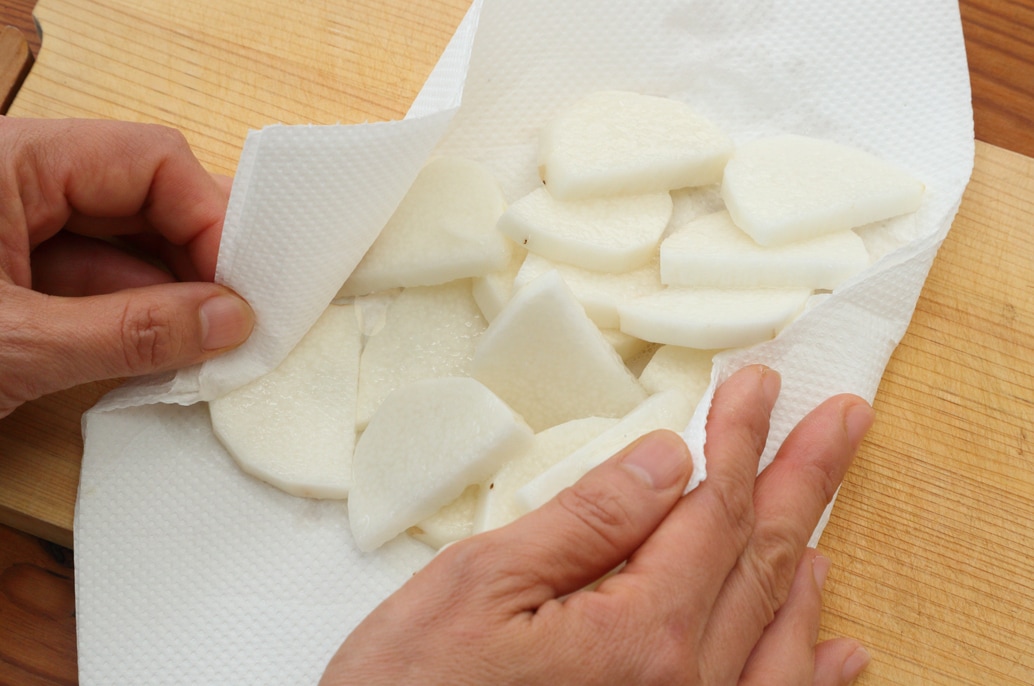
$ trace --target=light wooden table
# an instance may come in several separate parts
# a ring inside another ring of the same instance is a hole
[[[932,270],[908,333],[890,362],[875,404],[880,416],[843,488],[821,548],[834,561],[827,588],[823,635],[854,635],[869,647],[875,659],[862,684],[1032,684],[1034,678],[1034,475],[1034,212],[1034,0],[974,0],[961,3],[971,66],[978,142],[976,167],[959,216]],[[11,109],[12,116],[91,116],[166,123],[182,128],[202,161],[213,171],[232,172],[246,131],[273,121],[331,123],[396,118],[404,112],[467,7],[468,0],[421,1],[359,0],[327,7],[260,0],[167,3],[163,0],[40,0],[36,14],[46,33],[39,59]],[[0,423],[0,519],[68,546],[80,451],[79,417],[110,384],[93,384],[31,403]],[[0,684],[70,683],[75,681],[74,620],[67,550],[40,550],[35,539],[0,526]],[[19,11],[24,28],[26,0],[2,0],[0,9]]]

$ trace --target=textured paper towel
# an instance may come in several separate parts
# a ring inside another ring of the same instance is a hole
[[[766,362],[783,373],[784,391],[775,413],[766,460],[798,417],[828,395],[849,390],[872,400],[887,359],[904,332],[927,271],[955,213],[972,166],[973,146],[968,77],[957,4],[946,0],[839,2],[824,0],[773,0],[765,3],[719,0],[588,1],[487,2],[473,8],[404,121],[345,127],[274,127],[249,135],[235,181],[219,263],[219,278],[244,294],[257,309],[260,325],[246,347],[214,363],[118,390],[88,415],[76,526],[80,683],[258,684],[314,683],[336,645],[368,611],[430,557],[428,549],[404,539],[371,556],[360,556],[350,542],[343,504],[293,499],[239,472],[212,435],[203,401],[273,368],[314,321],[376,234],[429,154],[444,151],[482,160],[495,171],[511,201],[535,185],[535,133],[557,108],[595,89],[622,88],[686,99],[740,142],[768,133],[792,132],[825,137],[858,146],[898,163],[928,185],[913,240],[818,304],[773,342],[719,357],[712,386],[747,362]],[[693,419],[686,436],[701,455],[706,402]]]

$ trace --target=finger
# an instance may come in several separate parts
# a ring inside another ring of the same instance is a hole
[[[865,401],[855,396],[843,395],[828,399],[805,417],[788,435],[772,463],[759,478],[754,494],[755,524],[749,543],[726,582],[716,603],[702,648],[712,668],[719,671],[711,677],[718,681],[730,677],[729,666],[744,661],[760,635],[744,630],[744,618],[753,618],[748,624],[765,627],[784,602],[805,546],[827,504],[832,498],[873,418],[872,410]]]
[[[575,591],[594,581],[622,562],[649,536],[677,502],[689,478],[692,469],[688,449],[681,437],[671,431],[655,431],[639,439],[544,505],[511,524],[494,532],[496,546],[506,553],[505,574],[510,575],[523,590],[514,598],[520,610],[536,608],[546,601]]]
[[[106,242],[66,233],[60,233],[36,248],[32,254],[32,288],[42,293],[69,297],[112,293],[120,290],[173,282],[175,280],[169,273]]]
[[[821,614],[821,592],[829,567],[829,560],[813,550],[808,550],[799,563],[788,598],[755,646],[743,670],[739,682],[741,686],[802,686],[811,683],[815,665],[814,651],[818,633]]]
[[[165,371],[198,363],[243,343],[254,326],[254,315],[246,302],[227,288],[207,283],[172,283],[122,291],[113,294],[74,298],[48,296],[7,284],[0,284],[0,296],[6,303],[0,314],[0,366],[20,383],[4,379],[18,389],[4,391],[28,396],[16,400],[24,401],[83,382]]]
[[[758,462],[766,441],[769,417],[779,391],[779,375],[766,367],[752,366],[736,372],[716,390],[707,422],[706,454],[708,461],[708,477],[700,486],[680,501],[671,514],[635,554],[615,581],[640,584],[653,602],[645,603],[657,612],[664,611],[695,617],[707,617],[723,582],[747,543],[753,526],[752,493]],[[688,589],[684,594],[672,595],[671,588]]]
[[[74,212],[79,217],[118,218],[143,217],[147,225],[173,243],[187,247],[202,274],[209,279],[213,278],[219,238],[227,201],[226,187],[203,169],[180,132],[165,127],[104,121],[64,120],[22,122],[10,119],[5,125],[19,127],[21,166],[25,173],[19,177],[19,193],[25,207],[25,219],[31,245],[37,245],[62,229]],[[87,230],[95,233],[103,223]],[[115,231],[115,223],[105,230]]]
[[[871,658],[867,650],[854,639],[838,638],[825,641],[816,646],[815,653],[815,670],[812,683],[815,686],[846,686],[852,683],[869,665]]]

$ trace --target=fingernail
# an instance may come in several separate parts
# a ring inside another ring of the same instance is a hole
[[[762,389],[767,401],[770,406],[774,407],[779,395],[781,387],[781,377],[778,372],[767,367],[763,367],[761,373],[761,379]]]
[[[242,299],[235,295],[225,294],[210,298],[202,303],[199,310],[202,340],[202,348],[206,350],[217,350],[234,347],[244,342],[250,334],[254,325],[254,315],[249,305]]]
[[[852,444],[857,447],[860,443],[871,426],[875,418],[875,414],[873,410],[868,404],[862,403],[858,403],[853,405],[847,410],[844,421],[848,437]]]
[[[871,657],[867,650],[863,647],[859,646],[851,653],[845,661],[842,668],[842,681],[848,683],[854,680],[864,671],[871,661]]]
[[[689,469],[690,459],[688,448],[680,436],[670,431],[655,431],[644,437],[633,445],[621,460],[621,464],[629,468],[643,478],[648,486],[657,490],[667,489],[679,482]]]
[[[818,555],[813,560],[813,573],[816,585],[822,591],[832,563],[830,559],[822,555]]]

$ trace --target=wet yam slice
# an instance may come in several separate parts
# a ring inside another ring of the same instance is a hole
[[[701,350],[676,346],[666,345],[659,348],[646,365],[639,377],[641,383],[648,392],[657,393],[672,389],[677,389],[684,393],[693,404],[697,404],[709,387],[714,356],[719,350]]]
[[[573,452],[617,424],[621,420],[613,418],[587,417],[563,423],[536,434],[530,449],[501,468],[480,491],[474,516],[473,529],[477,533],[500,527],[518,518],[523,512],[515,500],[516,491]]]
[[[460,496],[468,486],[484,482],[506,462],[530,447],[534,433],[507,405],[477,381],[462,376],[418,381],[392,392],[374,415],[356,447],[353,466],[353,486],[348,499],[349,522],[357,544],[362,551],[372,550],[429,517]]]
[[[472,376],[483,383],[518,412],[536,432],[573,419],[589,416],[621,417],[647,396],[614,349],[587,315],[556,271],[549,271],[518,291],[480,338],[472,363]]]
[[[618,196],[565,202],[555,200],[545,188],[539,188],[512,204],[500,218],[497,229],[530,252],[551,260],[601,272],[625,272],[645,265],[653,256],[671,216],[672,202],[670,194],[666,192],[643,195]]]
[[[331,305],[283,362],[274,370],[253,382],[209,403],[214,433],[244,471],[293,495],[318,498],[346,498],[350,489],[353,448],[355,444],[355,397],[359,365],[360,337],[358,322],[353,307]]]
[[[513,246],[493,228],[506,206],[501,189],[488,170],[478,163],[461,158],[445,157],[431,161],[422,170],[377,239],[339,292],[339,296],[361,295],[398,287],[427,286],[486,274],[506,267]]]
[[[669,288],[661,292],[626,301],[619,306],[622,331],[642,339],[659,343],[702,349],[742,347],[774,338],[782,328],[801,312],[811,293],[811,289],[787,289],[767,288],[751,289]]]
[[[517,503],[523,513],[539,507],[565,488],[572,485],[589,471],[646,433],[659,429],[667,429],[682,433],[688,425],[694,406],[684,394],[677,390],[670,390],[649,397],[612,427],[535,478],[517,491],[516,498]]]
[[[727,211],[721,211],[695,220],[678,228],[661,243],[660,250],[660,279],[669,286],[726,288],[795,287],[831,290],[869,265],[869,255],[861,238],[853,231],[845,230],[783,245],[767,247],[758,244],[735,225]]]
[[[411,535],[432,548],[440,549],[449,543],[468,537],[474,533],[475,514],[481,489],[481,485],[472,485],[467,487],[459,497],[408,531]]]
[[[606,329],[616,329],[619,325],[617,302],[659,291],[663,288],[660,279],[659,261],[655,258],[642,267],[618,274],[610,274],[588,270],[557,262],[529,253],[514,280],[514,288],[521,288],[548,271],[555,269],[583,307],[587,315],[600,327]]]
[[[896,166],[867,152],[834,142],[797,135],[781,135],[750,142],[739,147],[726,165],[721,193],[735,224],[761,245],[780,245],[828,233],[845,230],[916,211],[924,194],[924,185]]]
[[[615,195],[645,193],[718,183],[733,146],[729,137],[682,101],[621,91],[602,91],[589,95],[557,114],[541,131],[539,154],[540,174],[553,196],[564,200]]]
[[[367,339],[361,358],[356,416],[357,427],[362,430],[383,400],[394,390],[419,379],[468,375],[476,344],[487,324],[473,298],[469,278],[438,286],[407,288],[388,305],[381,327]]]

